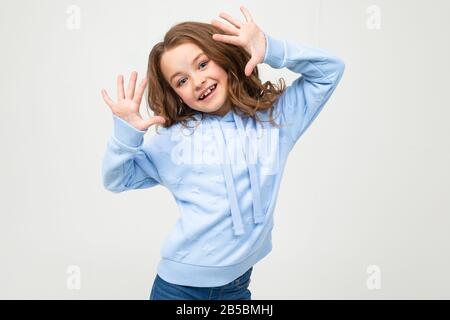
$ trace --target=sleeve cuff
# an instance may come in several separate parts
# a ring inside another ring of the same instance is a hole
[[[266,41],[266,49],[265,56],[263,62],[269,65],[274,68],[282,68],[284,64],[285,50],[285,44],[283,40],[276,39],[272,37],[265,33]]]
[[[147,130],[141,131],[135,128],[124,120],[117,116],[113,114],[114,131],[114,137],[121,142],[126,145],[135,148],[139,146],[143,143],[143,137]]]

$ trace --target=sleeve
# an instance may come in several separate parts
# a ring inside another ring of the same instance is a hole
[[[282,130],[286,130],[291,143],[291,148],[319,114],[337,86],[344,72],[345,66],[344,62],[340,59],[324,50],[304,43],[295,43],[285,40],[280,40],[265,34],[266,40],[266,52],[263,62],[277,69],[285,67],[294,72],[302,74],[291,85],[287,87],[283,93],[276,102],[274,106],[274,114],[281,116],[281,121],[283,126]]]
[[[161,179],[154,164],[151,157],[142,147],[144,143],[143,137],[147,130],[141,131],[135,128],[119,117],[113,114],[114,131],[108,142],[102,165],[102,174],[103,184],[106,189],[112,192],[118,193],[127,190],[148,188],[161,183]]]

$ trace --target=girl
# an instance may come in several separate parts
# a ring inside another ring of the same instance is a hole
[[[344,63],[340,59],[321,49],[305,44],[276,39],[263,32],[253,20],[248,10],[240,6],[246,21],[242,22],[225,13],[219,15],[230,23],[229,26],[213,19],[212,24],[185,22],[174,26],[165,34],[164,41],[155,45],[149,56],[147,77],[142,80],[135,91],[137,73],[133,71],[127,90],[123,86],[123,76],[118,76],[117,83],[118,102],[113,102],[106,92],[102,90],[103,97],[113,114],[114,131],[107,145],[102,168],[103,182],[106,189],[117,192],[163,185],[172,193],[180,211],[180,216],[164,243],[150,299],[252,299],[248,287],[253,266],[272,250],[271,233],[273,226],[273,213],[283,171],[287,157],[294,145],[317,116],[335,89],[344,71]],[[276,68],[287,68],[302,75],[287,88],[274,86],[270,82],[260,83],[257,66],[261,62]],[[138,111],[148,78],[148,103],[155,116],[145,121]],[[161,130],[144,142],[143,136],[152,124]]]

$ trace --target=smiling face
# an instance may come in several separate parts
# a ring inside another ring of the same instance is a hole
[[[162,55],[160,63],[162,73],[167,81],[181,99],[191,108],[195,110],[222,116],[226,114],[230,109],[230,105],[227,99],[227,84],[228,76],[224,69],[206,56],[200,47],[192,43],[183,43],[172,49],[167,51]],[[209,88],[215,84],[215,89],[203,100],[200,99],[201,95]]]

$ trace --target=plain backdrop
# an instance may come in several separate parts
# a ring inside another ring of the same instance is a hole
[[[127,82],[132,70],[139,71],[139,79],[145,74],[149,52],[172,25],[187,20],[209,22],[224,11],[243,21],[239,5],[246,5],[260,29],[276,38],[308,43],[325,49],[341,58],[346,64],[345,73],[338,87],[321,113],[297,143],[288,159],[275,211],[272,252],[255,266],[250,287],[254,299],[450,299],[450,194],[449,57],[450,2],[446,0],[422,1],[311,0],[295,1],[125,1],[3,0],[0,15],[0,111],[1,158],[0,177],[0,299],[148,299],[159,259],[161,245],[178,216],[178,209],[170,192],[161,186],[115,194],[103,189],[101,167],[107,141],[112,133],[112,115],[99,93],[103,87],[116,99],[116,74],[124,74]],[[300,74],[260,64],[261,80],[274,82],[282,76],[290,85]],[[146,139],[156,132],[149,130]]]

